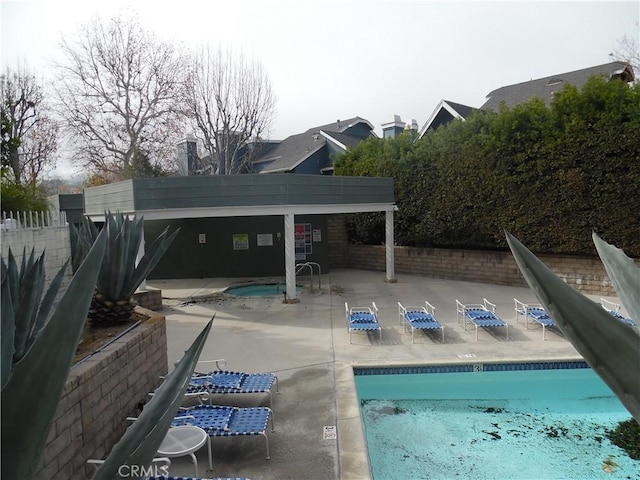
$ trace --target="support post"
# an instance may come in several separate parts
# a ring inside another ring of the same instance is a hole
[[[385,246],[386,268],[386,277],[385,281],[389,283],[394,283],[398,281],[395,277],[394,258],[394,211],[391,209],[386,211],[385,226]]]
[[[287,213],[284,217],[284,229],[285,251],[285,266],[286,288],[285,303],[296,303],[300,300],[297,299],[295,267],[295,231],[294,227],[295,223],[294,213]]]

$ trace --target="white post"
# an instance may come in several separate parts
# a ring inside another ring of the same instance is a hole
[[[295,273],[295,238],[294,223],[295,221],[293,213],[288,213],[284,215],[284,229],[285,251],[285,265],[286,287],[286,294],[285,301],[289,303],[293,303],[297,302],[296,278]]]
[[[396,282],[394,266],[394,213],[392,209],[386,211],[385,228],[385,242],[386,264],[386,281],[390,283],[394,283]]]

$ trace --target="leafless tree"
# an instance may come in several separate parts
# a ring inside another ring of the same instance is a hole
[[[183,112],[180,91],[185,64],[183,57],[174,45],[159,40],[152,34],[142,29],[135,16],[121,16],[106,21],[97,19],[80,27],[77,36],[72,39],[64,38],[61,47],[66,60],[58,65],[59,79],[56,86],[62,114],[73,138],[74,159],[94,173],[111,178],[123,178],[130,169],[135,152],[143,152],[158,165],[168,166],[174,161],[175,142],[182,128]]]
[[[634,70],[635,80],[636,82],[640,82],[640,46],[637,41],[625,35],[618,41],[614,50],[610,55],[616,60],[628,62]]]
[[[218,49],[203,47],[194,55],[185,82],[185,103],[198,131],[200,139],[208,155],[207,171],[221,175],[247,172],[257,142],[268,133],[275,114],[275,97],[267,74],[258,61],[248,59],[244,55]]]
[[[41,85],[34,74],[25,66],[20,66],[14,70],[8,67],[0,77],[1,102],[3,126],[3,146],[7,151],[3,152],[3,165],[9,168],[13,181],[17,184],[35,186],[44,172],[54,167],[57,158],[58,136],[58,126],[52,117]]]

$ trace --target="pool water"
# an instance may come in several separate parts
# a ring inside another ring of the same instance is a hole
[[[607,439],[606,430],[615,428],[618,422],[629,419],[630,415],[608,388],[590,368],[573,369],[390,375],[355,375],[356,383],[373,479],[494,479],[498,480],[521,479],[640,479],[640,461],[634,460]]]
[[[281,283],[279,284],[255,284],[230,287],[225,290],[225,293],[237,296],[246,297],[269,296],[274,296],[283,295],[283,292],[286,291],[286,285]],[[296,290],[298,291],[302,290],[302,286],[297,285]]]

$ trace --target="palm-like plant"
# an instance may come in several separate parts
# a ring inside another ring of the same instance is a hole
[[[59,301],[55,301],[66,266],[62,267],[42,298],[45,286],[44,253],[36,259],[33,250],[29,256],[24,255],[19,267],[10,250],[7,264],[2,260],[1,301],[1,335],[2,389],[0,398],[1,412],[1,466],[2,478],[21,479],[32,478],[47,437],[82,331],[105,246],[105,235],[99,236]]]
[[[597,304],[565,283],[514,237],[507,233],[507,240],[516,261],[525,279],[539,300],[543,304],[562,332],[591,367],[611,389],[640,425],[640,336],[634,328],[616,319]],[[640,321],[640,268],[619,249],[606,243],[594,233],[593,240],[613,285],[626,309],[635,321]]]
[[[1,259],[1,349],[2,385],[0,397],[1,415],[1,477],[16,480],[28,480],[34,477],[72,362],[79,341],[106,246],[106,232],[99,234],[76,271],[67,289],[56,304],[55,300],[67,265],[63,266],[49,286],[46,295],[42,297],[45,288],[44,253],[36,259],[33,250],[28,258],[24,253],[20,267],[10,249],[7,264]],[[141,478],[159,447],[183,398],[192,374],[212,325],[213,318],[193,343],[143,411],[138,421],[133,424],[114,448],[94,478],[123,478],[118,474],[120,465],[135,465],[140,475],[126,478]]]
[[[132,298],[134,293],[162,257],[178,234],[179,229],[171,234],[168,233],[168,227],[155,239],[137,264],[137,257],[143,238],[143,217],[130,219],[119,211],[115,214],[106,211],[104,227],[100,230],[86,216],[79,230],[72,226],[73,244],[73,262],[74,266],[81,262],[101,230],[106,231],[107,245],[88,316],[94,325],[106,325],[128,321],[135,307],[135,303]]]

